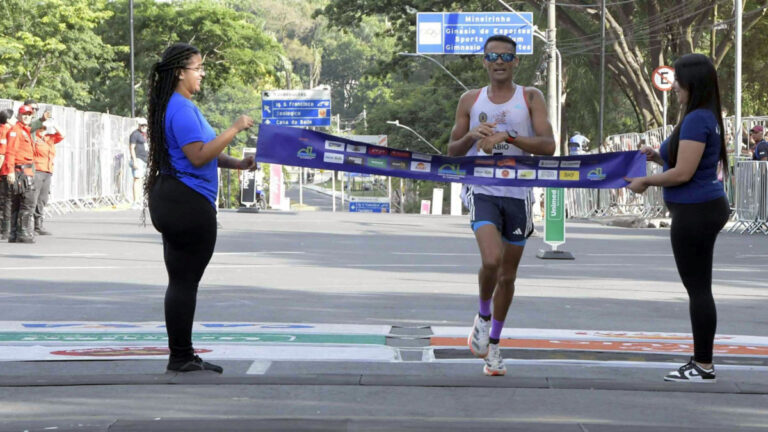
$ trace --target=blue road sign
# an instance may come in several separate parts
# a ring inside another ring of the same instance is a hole
[[[482,54],[485,41],[491,36],[501,34],[511,37],[517,44],[517,55],[533,54],[533,30],[532,26],[533,14],[529,12],[514,13],[510,12],[493,13],[475,12],[471,13],[418,13],[417,18],[417,54]]]
[[[349,212],[357,212],[380,213],[390,213],[390,206],[389,202],[367,201],[350,201],[349,206]]]
[[[326,89],[317,90],[270,90],[262,92],[262,122],[265,124],[283,126],[331,126],[331,109],[330,90]]]

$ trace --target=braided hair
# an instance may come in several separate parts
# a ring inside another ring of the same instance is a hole
[[[160,61],[155,63],[152,68],[149,77],[148,106],[148,136],[150,142],[148,160],[148,169],[144,186],[144,196],[148,199],[156,180],[161,173],[173,172],[167,145],[165,133],[165,114],[169,101],[179,82],[179,70],[186,67],[191,57],[201,53],[196,47],[185,43],[175,43],[165,50]]]

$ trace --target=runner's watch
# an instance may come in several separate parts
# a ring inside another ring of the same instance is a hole
[[[515,129],[511,129],[506,131],[507,135],[507,137],[505,140],[505,142],[512,144],[516,139],[518,137],[518,133]]]

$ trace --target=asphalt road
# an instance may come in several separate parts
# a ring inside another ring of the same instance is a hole
[[[269,323],[339,325],[335,334],[351,335],[356,327],[385,328],[381,344],[344,352],[344,342],[319,342],[302,345],[244,344],[252,352],[220,357],[225,375],[164,376],[164,357],[14,361],[23,352],[63,346],[64,342],[47,342],[40,330],[27,330],[26,339],[14,339],[23,323],[77,323],[95,334],[106,335],[104,323],[162,323],[165,278],[160,237],[152,228],[139,226],[138,211],[95,211],[69,214],[48,223],[55,236],[38,238],[37,245],[0,244],[0,316],[7,340],[0,342],[0,430],[212,430],[464,430],[471,429],[545,431],[768,430],[768,369],[765,355],[720,357],[718,385],[692,387],[663,383],[660,376],[685,357],[682,353],[652,354],[555,349],[510,348],[504,352],[509,372],[503,379],[482,377],[482,361],[469,358],[462,346],[436,348],[430,344],[442,331],[448,337],[469,327],[476,308],[478,255],[466,217],[335,213],[318,211],[242,213],[222,210],[217,248],[199,289],[196,321],[202,323]],[[690,332],[686,297],[677,275],[666,230],[613,228],[587,222],[569,223],[566,249],[576,255],[576,261],[542,261],[535,257],[541,238],[531,238],[519,270],[515,300],[506,324],[530,339],[543,331],[662,335]],[[714,287],[718,308],[718,334],[760,339],[768,335],[767,238],[722,234],[716,248]],[[389,361],[374,356],[393,354]],[[304,199],[322,199],[309,193]]]

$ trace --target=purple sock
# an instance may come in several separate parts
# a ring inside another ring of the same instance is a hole
[[[479,314],[483,316],[489,316],[491,315],[491,311],[490,306],[491,308],[492,299],[485,300],[481,299],[479,299]]]
[[[493,320],[492,318],[492,324],[490,332],[490,338],[493,339],[500,339],[500,335],[501,335],[504,323],[504,321],[499,321],[494,318]]]

